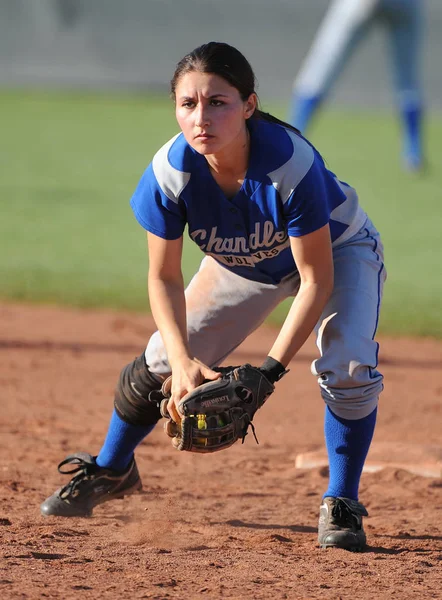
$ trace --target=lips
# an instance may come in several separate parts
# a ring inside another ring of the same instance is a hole
[[[203,140],[207,140],[212,138],[215,136],[205,133],[201,133],[196,136],[196,139]]]

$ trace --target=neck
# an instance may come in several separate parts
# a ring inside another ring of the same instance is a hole
[[[218,175],[227,175],[234,177],[242,178],[247,170],[249,158],[250,144],[250,135],[247,127],[240,141],[237,140],[227,148],[223,149],[222,152],[205,156],[211,170]]]

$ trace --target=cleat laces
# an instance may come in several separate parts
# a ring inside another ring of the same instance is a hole
[[[79,490],[77,489],[82,482],[92,480],[92,471],[95,466],[95,464],[88,460],[76,455],[68,457],[58,465],[58,471],[62,474],[73,474],[78,473],[63,487],[62,487],[59,494],[62,499],[67,499],[70,497],[75,498],[78,494]],[[62,469],[63,466],[69,464],[76,465],[71,469]]]

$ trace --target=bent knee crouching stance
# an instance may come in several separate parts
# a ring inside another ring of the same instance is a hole
[[[145,354],[144,353],[122,369],[116,388],[114,406],[119,417],[124,421],[132,425],[136,425],[147,426],[156,424],[161,417],[160,409],[157,402],[149,399],[150,392],[160,390],[161,384],[149,370],[145,360]]]
[[[349,420],[357,420],[365,418],[377,408],[379,396],[383,389],[383,376],[377,369],[351,361],[347,364],[335,365],[332,370],[318,370],[319,360],[312,364],[312,373],[318,376],[318,381],[321,391],[322,398],[334,414],[341,418]]]

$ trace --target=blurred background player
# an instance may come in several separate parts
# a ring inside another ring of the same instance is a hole
[[[405,168],[414,171],[423,167],[422,136],[423,101],[419,77],[419,65],[421,49],[421,37],[423,18],[423,0],[332,0],[294,82],[289,121],[304,134],[313,116],[334,85],[352,52],[372,26],[380,24],[387,29],[393,74],[393,82],[396,102],[402,126],[402,155]]]

